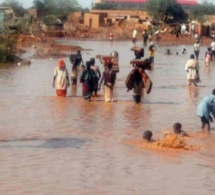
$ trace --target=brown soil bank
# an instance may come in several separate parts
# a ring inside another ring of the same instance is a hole
[[[67,45],[62,45],[58,44],[53,40],[57,37],[54,36],[50,37],[45,35],[38,37],[31,35],[25,35],[19,34],[17,41],[17,47],[19,52],[25,47],[35,47],[35,53],[34,57],[44,58],[49,57],[59,57],[68,56],[69,53],[74,52],[78,50],[83,50],[85,49],[77,46]],[[132,40],[132,29],[123,30],[122,28],[116,28],[110,29],[104,28],[97,30],[90,29],[82,34],[82,37],[78,31],[79,36],[69,37],[67,35],[67,38],[83,40],[97,40],[95,41],[104,40],[109,40],[109,31],[113,32],[114,36],[114,41],[123,40]],[[160,33],[160,39],[158,40],[159,44],[172,45],[192,45],[195,41],[193,35],[187,35],[182,37],[176,38],[176,36],[168,32]],[[209,46],[212,41],[213,40],[207,37],[202,37],[202,45]],[[140,29],[138,32],[137,40],[140,41],[142,40],[142,32]],[[153,37],[153,41],[156,42],[154,35]]]

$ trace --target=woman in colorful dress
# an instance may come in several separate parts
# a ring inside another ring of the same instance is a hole
[[[84,70],[81,76],[80,81],[83,85],[82,86],[82,93],[85,100],[91,101],[91,97],[93,92],[96,78],[95,72],[91,69],[91,63],[92,62],[88,61],[86,63],[86,70]]]

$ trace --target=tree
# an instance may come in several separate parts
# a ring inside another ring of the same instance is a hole
[[[2,6],[7,7],[9,7],[13,9],[15,16],[25,16],[23,15],[27,12],[26,11],[23,7],[19,2],[20,1],[14,0],[4,0],[4,3],[3,1]]]
[[[115,4],[111,3],[97,3],[94,7],[93,5],[93,9],[96,10],[113,10],[117,8],[117,6]]]
[[[180,20],[181,19],[185,19],[186,15],[182,7],[178,4],[176,0],[148,0],[146,4],[146,11],[152,16],[156,19],[161,20],[165,22],[167,22],[169,18],[171,18],[176,21]]]
[[[16,35],[12,35],[8,33],[1,35],[0,40],[0,63],[6,63],[13,62],[17,59],[16,54],[16,43],[17,39]]]
[[[205,3],[203,4],[199,4],[199,5],[194,7],[194,9],[192,9],[190,13],[193,19],[197,20],[201,22],[204,22],[205,20],[205,16],[208,15],[215,15],[215,5],[211,3]]]
[[[66,16],[71,12],[78,10],[82,9],[81,8],[77,0],[34,0],[34,7],[38,9],[45,9],[49,15],[54,15],[60,18],[61,19],[66,19]]]
[[[33,3],[34,7],[39,10],[43,10],[44,8],[44,1],[38,0],[34,0]]]

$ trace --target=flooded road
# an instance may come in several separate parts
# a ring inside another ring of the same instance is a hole
[[[210,135],[202,134],[200,130],[200,121],[196,114],[197,105],[204,97],[210,94],[215,85],[215,63],[211,65],[210,70],[204,70],[203,60],[206,47],[202,47],[200,53],[200,74],[201,82],[198,87],[186,87],[186,79],[185,64],[193,50],[192,46],[186,46],[188,53],[184,55],[180,54],[184,46],[157,46],[154,69],[148,73],[153,82],[153,88],[151,94],[145,95],[141,104],[137,105],[132,102],[132,92],[127,92],[125,85],[125,79],[131,69],[130,61],[134,56],[130,49],[133,45],[128,41],[110,43],[104,42],[57,40],[62,43],[76,45],[89,50],[82,52],[84,61],[99,54],[107,55],[114,50],[119,52],[119,57],[120,72],[117,76],[116,86],[114,94],[116,102],[106,104],[103,100],[102,91],[100,91],[100,97],[91,102],[85,102],[81,96],[81,85],[76,89],[69,88],[68,97],[58,99],[52,86],[53,72],[58,59],[32,59],[31,66],[0,66],[0,73],[1,92],[0,101],[0,134],[1,138],[0,147],[1,158],[0,163],[0,195],[20,195],[24,194],[39,195],[66,195],[77,194],[83,195],[88,194],[99,195],[103,194],[136,195],[158,195],[162,194],[171,195],[188,195],[193,194],[210,195],[215,193],[215,124],[212,123],[212,130]],[[184,130],[191,134],[200,147],[200,151],[168,151],[141,149],[128,144],[129,140],[141,138],[143,130],[149,129],[153,131],[155,140],[161,138],[163,130],[171,130],[174,122],[181,122]],[[168,47],[174,54],[179,51],[179,55],[163,56],[164,52]],[[71,65],[68,58],[64,58],[68,69],[71,73]],[[103,72],[102,64],[96,60],[97,64]],[[141,46],[141,41],[136,44]]]

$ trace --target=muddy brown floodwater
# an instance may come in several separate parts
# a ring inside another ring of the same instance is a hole
[[[133,45],[130,41],[114,42],[112,45],[108,42],[84,41],[74,41],[67,39],[59,39],[58,42],[80,46],[91,51],[82,51],[84,62],[100,53],[106,55],[115,50],[119,52],[120,60],[120,72],[117,76],[115,95],[115,103],[104,103],[101,91],[100,97],[91,102],[85,102],[81,96],[81,84],[75,89],[69,89],[67,98],[57,98],[52,86],[53,72],[58,59],[32,59],[31,66],[0,66],[0,112],[1,116],[0,121],[0,150],[1,156],[0,165],[0,195],[22,195],[26,194],[37,195],[67,195],[76,194],[81,195],[90,194],[99,195],[103,194],[138,195],[146,194],[151,195],[163,194],[170,195],[189,195],[193,194],[210,195],[215,193],[215,127],[213,123],[210,135],[200,133],[200,121],[196,114],[197,105],[204,97],[210,94],[215,85],[215,63],[211,64],[210,70],[205,70],[203,62],[206,47],[201,47],[200,58],[200,72],[201,82],[197,88],[186,86],[186,79],[185,64],[193,50],[192,46],[186,46],[188,53],[184,55],[180,54],[184,45],[172,46],[157,45],[154,69],[149,73],[154,85],[150,95],[145,95],[141,104],[137,105],[132,102],[132,92],[127,93],[124,83],[127,75],[131,69],[130,60],[134,58],[130,49]],[[143,130],[149,129],[153,131],[155,140],[162,137],[162,131],[171,129],[174,122],[181,122],[185,131],[192,135],[191,140],[201,148],[196,151],[159,150],[139,147],[127,143],[133,140],[141,138]],[[166,56],[162,55],[168,47],[174,54],[178,51],[179,55]],[[24,57],[29,57],[35,52],[30,47]],[[70,72],[71,66],[68,58],[64,58]],[[98,66],[103,70],[102,65],[96,60]],[[141,41],[136,44],[141,46]]]

